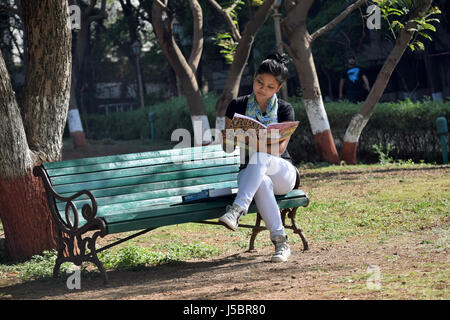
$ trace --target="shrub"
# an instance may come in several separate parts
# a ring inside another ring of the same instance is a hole
[[[418,102],[406,101],[383,103],[378,104],[370,120],[361,135],[358,147],[358,160],[365,162],[377,162],[378,156],[372,145],[393,145],[392,157],[399,159],[425,160],[429,162],[438,161],[441,153],[440,144],[436,134],[435,121],[438,116],[443,116],[450,119],[450,102],[435,102],[428,100]],[[184,128],[192,132],[192,124],[187,103],[184,97],[177,97],[170,100],[149,106],[143,109],[104,115],[92,114],[86,115],[89,128],[88,139],[97,139],[130,140],[150,136],[150,130],[148,112],[155,112],[155,135],[157,139],[170,140],[173,131],[178,128]],[[289,147],[289,151],[296,162],[317,162],[317,158],[313,138],[304,105],[299,99],[289,99],[295,110],[296,119],[300,121],[300,125],[291,140]],[[325,106],[336,146],[340,150],[346,128],[352,117],[360,108],[362,104],[353,104],[345,102],[328,102]],[[206,108],[211,128],[215,123],[215,104],[217,100],[217,96],[210,94],[204,98]]]

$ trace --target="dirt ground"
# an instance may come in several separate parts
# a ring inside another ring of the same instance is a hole
[[[24,282],[19,281],[6,286],[0,286],[0,297],[8,299],[104,299],[108,300],[121,299],[145,300],[172,299],[204,299],[209,300],[222,299],[251,300],[330,299],[334,300],[353,299],[426,299],[416,287],[412,292],[407,279],[403,280],[402,270],[414,270],[417,277],[426,277],[432,265],[448,265],[448,253],[447,249],[435,250],[430,255],[430,248],[423,245],[424,241],[432,242],[443,238],[448,239],[448,228],[435,227],[401,235],[384,243],[377,243],[358,240],[346,242],[310,242],[310,250],[304,252],[300,241],[291,246],[292,255],[287,263],[276,264],[269,262],[273,247],[264,247],[255,252],[247,252],[243,249],[234,253],[227,253],[207,259],[187,261],[161,265],[138,271],[107,271],[111,283],[105,288],[100,277],[81,278],[81,290],[67,290],[65,279]],[[369,287],[367,280],[368,266],[376,266],[379,271],[379,288]],[[442,299],[449,299],[448,279],[433,284],[442,294]],[[131,150],[122,150],[116,145],[110,150],[94,151],[92,155],[127,152]],[[64,152],[65,159],[80,157],[80,152],[69,149]],[[87,150],[81,156],[87,156]]]
[[[68,290],[65,281],[52,279],[14,284],[0,289],[4,298],[17,299],[114,299],[152,300],[159,299],[196,300],[200,299],[213,300],[218,299],[251,300],[330,299],[336,300],[351,299],[419,299],[427,297],[411,296],[406,281],[399,281],[394,296],[388,292],[367,288],[366,278],[358,280],[354,275],[365,274],[369,265],[378,266],[380,271],[380,286],[384,284],[383,275],[394,273],[413,267],[423,278],[430,269],[430,264],[445,264],[448,260],[448,252],[442,251],[429,256],[424,261],[425,249],[419,243],[425,239],[435,240],[439,233],[435,230],[425,230],[419,233],[415,233],[395,239],[386,244],[350,242],[343,244],[312,243],[309,251],[302,251],[301,242],[291,246],[292,255],[287,263],[275,264],[269,261],[273,248],[266,247],[253,253],[243,251],[200,261],[189,261],[157,266],[138,271],[109,271],[110,284],[105,288],[99,276],[81,280],[81,289]],[[448,282],[443,282],[439,285],[444,297],[448,297]],[[355,290],[355,285],[361,288]]]

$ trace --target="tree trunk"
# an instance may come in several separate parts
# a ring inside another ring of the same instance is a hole
[[[370,118],[388,83],[393,71],[399,62],[410,42],[414,34],[410,29],[416,27],[416,23],[413,21],[407,23],[397,39],[394,47],[383,65],[369,94],[360,110],[352,119],[346,131],[344,138],[341,159],[348,164],[356,164],[357,160],[356,153],[358,141],[363,130]],[[417,9],[412,14],[409,19],[410,21],[418,17],[423,17],[431,5],[431,0],[422,0]]]
[[[70,134],[73,142],[74,148],[88,148],[88,143],[83,128],[79,110],[77,95],[79,91],[79,80],[83,78],[83,72],[84,62],[89,41],[90,32],[89,29],[92,22],[99,20],[105,19],[107,16],[105,8],[106,4],[106,0],[102,0],[100,12],[95,7],[96,2],[91,2],[91,4],[83,9],[81,16],[80,30],[76,33],[76,41],[74,51],[72,67],[72,76],[70,94],[68,117],[67,121]]]
[[[72,82],[70,92],[69,108],[67,121],[70,134],[73,144],[74,148],[78,149],[79,148],[88,148],[88,144],[83,128],[79,111],[76,94],[77,90],[76,89],[77,85],[76,76],[72,75]]]
[[[225,128],[225,113],[228,106],[232,99],[236,97],[238,93],[242,74],[248,60],[255,36],[257,32],[267,19],[270,13],[273,0],[266,0],[258,9],[251,20],[247,24],[237,46],[235,55],[228,74],[226,83],[221,95],[216,103],[216,129],[220,130]]]
[[[330,128],[327,115],[324,106],[319,83],[312,54],[311,47],[310,36],[307,31],[305,25],[299,28],[294,31],[285,31],[289,39],[290,43],[289,50],[294,61],[298,74],[303,95],[303,100],[308,118],[314,138],[316,149],[320,160],[335,164],[339,163],[339,157]]]
[[[31,170],[27,175],[13,178],[0,178],[0,202],[1,218],[5,234],[7,248],[10,255],[13,260],[27,258],[46,250],[56,248],[57,233],[50,215],[42,183],[38,178],[34,177]]]
[[[172,31],[172,18],[160,1],[154,1],[152,9],[152,19],[154,31],[165,55],[178,77],[183,95],[186,97],[190,112],[194,133],[194,145],[205,145],[212,142],[212,137],[204,103],[201,94],[196,77],[195,73],[199,59],[195,56],[191,56],[188,63],[174,39]],[[194,19],[198,19],[194,24],[194,31],[201,31],[201,18],[202,20],[201,9],[197,0],[190,0]],[[196,55],[201,55],[202,50],[198,44],[203,41],[203,37],[201,33],[194,35],[194,40],[193,47]],[[162,19],[164,9],[168,15],[164,23]],[[191,66],[195,67],[194,71]]]
[[[312,54],[311,47],[315,40],[333,28],[353,11],[361,6],[367,0],[358,0],[351,4],[336,17],[310,35],[307,29],[306,23],[308,14],[314,0],[304,0],[302,1],[288,1],[286,4],[288,15],[282,22],[282,28],[289,40],[290,44],[286,46],[295,63],[302,90],[304,103],[313,134],[317,152],[320,159],[335,164],[339,163],[339,156],[337,152],[324,106],[321,92],[316,70]]]
[[[56,234],[46,202],[45,191],[41,182],[31,174],[32,168],[42,162],[59,160],[61,155],[62,139],[68,109],[71,69],[71,37],[68,21],[68,12],[67,1],[51,0],[21,0],[28,51],[25,83],[20,99],[16,99],[2,55],[0,55],[0,215],[5,233],[7,248],[13,259],[27,258],[44,250],[56,248]]]

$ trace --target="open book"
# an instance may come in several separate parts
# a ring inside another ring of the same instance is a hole
[[[232,120],[232,126],[235,132],[240,129],[247,133],[251,133],[249,135],[255,134],[258,139],[265,137],[267,138],[267,143],[270,144],[278,143],[290,137],[299,125],[299,121],[293,121],[278,123],[274,123],[267,125],[267,126],[252,118],[238,113],[235,113]]]

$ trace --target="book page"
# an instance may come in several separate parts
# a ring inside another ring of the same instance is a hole
[[[265,125],[254,119],[250,117],[237,113],[235,113],[232,120],[232,124],[233,128],[240,128],[244,130],[245,131],[249,129],[265,129],[266,127]]]
[[[298,126],[300,121],[290,121],[279,123],[273,123],[266,126],[254,119],[250,117],[237,113],[235,113],[232,120],[232,126],[236,134],[242,135],[245,131],[245,137],[250,140],[254,139],[258,140],[261,138],[267,140],[267,144],[273,144],[284,140],[291,136]],[[241,146],[247,144],[242,142],[237,144]]]

